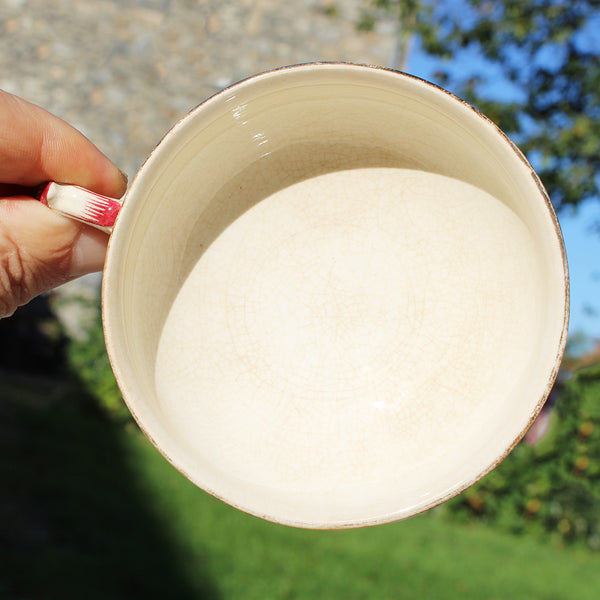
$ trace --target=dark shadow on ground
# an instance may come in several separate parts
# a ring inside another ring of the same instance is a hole
[[[189,583],[182,568],[185,561],[185,547],[170,537],[167,528],[152,513],[152,502],[135,473],[135,466],[128,465],[127,448],[133,434],[104,416],[76,378],[64,375],[48,377],[47,364],[40,369],[39,358],[55,346],[49,360],[60,359],[64,342],[59,335],[50,340],[38,331],[18,337],[19,327],[26,331],[45,309],[38,304],[31,315],[17,315],[23,322],[0,321],[0,485],[0,598],[37,600],[70,599],[102,600],[169,598],[215,600],[220,596],[208,577],[200,577],[201,587]],[[203,564],[193,566],[202,572]],[[61,373],[61,365],[56,363],[57,372]],[[31,369],[21,368],[29,363]]]

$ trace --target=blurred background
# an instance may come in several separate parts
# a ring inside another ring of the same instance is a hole
[[[548,402],[528,436],[495,471],[453,501],[409,521],[355,531],[311,532],[269,524],[236,511],[198,490],[168,465],[139,432],[122,403],[106,357],[99,314],[99,276],[85,277],[31,303],[0,324],[0,599],[119,598],[243,599],[342,598],[347,599],[446,598],[479,599],[597,599],[600,589],[600,3],[595,0],[179,0],[0,0],[0,88],[37,103],[80,129],[131,178],[162,136],[189,110],[220,89],[251,74],[287,64],[337,60],[380,65],[403,70],[439,84],[476,105],[510,135],[537,168],[557,209],[566,242],[572,280],[571,332],[563,368]]]

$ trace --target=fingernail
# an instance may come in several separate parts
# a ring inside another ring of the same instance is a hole
[[[68,276],[74,278],[90,273],[100,271],[103,269],[108,240],[108,235],[98,230],[87,227],[84,227],[73,247],[71,263]]]
[[[126,188],[128,184],[128,175],[121,170],[119,168],[119,172],[124,184]]]

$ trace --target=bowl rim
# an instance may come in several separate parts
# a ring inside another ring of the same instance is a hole
[[[196,485],[211,495],[244,512],[275,523],[308,529],[342,529],[376,525],[397,521],[417,515],[443,503],[464,491],[498,466],[522,439],[539,414],[553,386],[559,371],[567,340],[570,298],[568,265],[564,241],[556,212],[542,182],[528,160],[512,140],[490,119],[469,103],[445,89],[420,77],[382,66],[333,61],[317,61],[277,67],[246,77],[216,92],[194,107],[163,136],[144,162],[134,177],[124,199],[124,206],[109,240],[101,296],[103,329],[109,361],[124,400],[139,428],[170,464]],[[564,283],[564,306],[560,338],[556,347],[554,361],[542,395],[535,404],[531,403],[528,421],[512,442],[496,460],[481,469],[472,477],[457,482],[443,492],[412,506],[361,519],[316,521],[283,517],[265,512],[232,500],[202,484],[201,478],[183,468],[170,450],[170,440],[159,442],[145,424],[137,409],[137,394],[123,368],[125,350],[120,348],[112,329],[119,318],[119,306],[115,305],[117,295],[112,289],[117,286],[120,255],[128,240],[126,228],[132,219],[132,212],[127,210],[127,198],[133,195],[148,171],[152,170],[153,164],[177,134],[201,113],[237,89],[293,71],[325,71],[376,72],[410,81],[437,94],[442,94],[451,102],[460,104],[478,118],[483,126],[489,128],[512,152],[533,180],[552,222],[555,235],[553,242],[558,245],[562,261],[562,279]]]

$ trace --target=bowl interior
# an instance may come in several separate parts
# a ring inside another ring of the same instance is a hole
[[[564,347],[568,298],[566,264],[556,218],[529,164],[492,124],[454,97],[418,79],[379,69],[346,65],[307,65],[256,76],[216,95],[178,124],[159,146],[134,180],[111,240],[103,290],[106,343],[117,380],[137,421],[169,460],[199,486],[248,512],[284,523],[310,527],[343,527],[383,522],[410,516],[457,493],[493,467],[523,434],[549,391]]]

